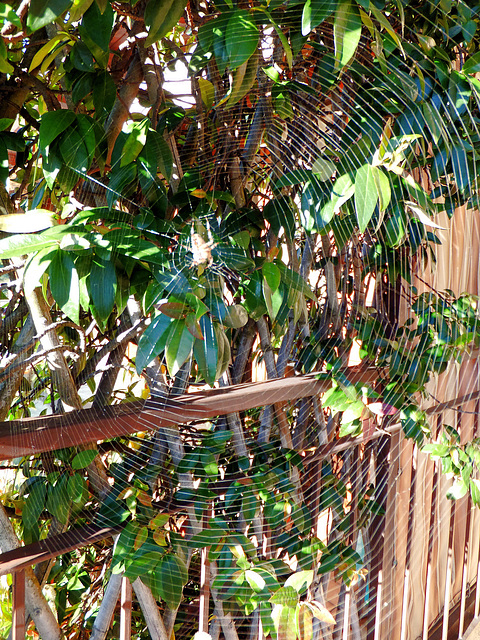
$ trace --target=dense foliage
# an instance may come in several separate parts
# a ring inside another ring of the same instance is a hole
[[[109,544],[58,559],[53,567],[37,567],[38,577],[54,584],[58,623],[68,638],[77,638],[101,613],[102,563],[112,560],[107,578],[124,572],[134,582],[140,577],[158,601],[167,631],[188,639],[196,630],[179,605],[198,602],[200,554],[207,547],[212,570],[212,608],[227,640],[248,636],[248,626],[262,623],[265,635],[309,638],[331,619],[316,589],[323,573],[333,570],[348,584],[358,578],[362,563],[353,534],[352,508],[358,528],[383,508],[370,484],[353,500],[341,455],[307,463],[304,454],[337,437],[360,435],[365,420],[388,421],[396,413],[407,435],[422,444],[431,429],[416,403],[430,378],[479,342],[477,298],[438,292],[417,294],[411,278],[433,265],[439,214],[477,203],[478,113],[480,61],[477,6],[443,1],[324,0],[252,2],[185,0],[33,0],[0,5],[0,254],[2,258],[0,419],[7,419],[127,401],[145,393],[139,374],[158,396],[177,396],[192,386],[250,382],[262,364],[268,378],[317,371],[333,381],[325,396],[233,415],[191,429],[161,429],[152,435],[103,443],[99,448],[63,450],[21,460],[14,485],[2,498],[7,513],[22,516],[14,525],[25,544],[85,521],[128,522],[113,551]],[[457,477],[453,498],[471,489],[474,502],[479,502],[478,481],[472,476],[478,456],[476,445],[457,447],[457,435],[447,430],[441,443],[428,446]],[[347,367],[355,359],[379,371],[374,389],[350,382]],[[189,80],[189,95],[180,95],[166,79],[173,71]],[[330,512],[333,524],[326,539],[317,538],[317,519]],[[148,637],[140,612],[133,612],[137,637]]]

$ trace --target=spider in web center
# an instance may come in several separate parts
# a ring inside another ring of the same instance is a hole
[[[211,252],[217,245],[217,244],[210,235],[209,241],[205,241],[203,237],[198,233],[191,233],[191,250],[193,255],[192,266],[197,266],[206,265],[206,267],[210,267],[213,263],[214,260]]]

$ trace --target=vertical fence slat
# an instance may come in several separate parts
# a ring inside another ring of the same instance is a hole
[[[203,548],[201,551],[200,587],[199,610],[199,623],[198,630],[208,633],[209,620],[208,622],[209,614],[210,586],[209,575],[208,548]]]
[[[453,502],[451,506],[450,525],[449,533],[448,552],[445,579],[444,604],[443,613],[442,640],[447,640],[448,634],[449,611],[450,605],[450,595],[451,591],[454,545],[454,541],[455,509],[455,502]]]
[[[437,504],[437,485],[439,477],[439,468],[440,462],[438,461],[433,463],[434,467],[432,485],[432,498],[430,512],[429,533],[426,569],[425,589],[424,598],[423,627],[422,640],[428,640],[429,617],[430,609],[429,611],[431,585],[433,569],[432,565],[433,553],[434,535]],[[436,440],[441,427],[443,418],[443,414],[437,414],[436,429],[432,435]]]
[[[13,607],[12,624],[12,640],[25,640],[25,570],[20,570],[13,573],[12,578],[12,603]]]
[[[119,640],[131,640],[131,622],[132,600],[132,587],[129,579],[124,577],[123,577],[121,585],[120,604],[120,633]]]
[[[405,640],[407,632],[407,619],[410,579],[410,565],[412,546],[413,528],[415,513],[415,498],[416,476],[418,448],[415,444],[412,452],[411,473],[409,500],[409,508],[407,528],[407,537],[405,555],[405,561],[404,580],[402,606],[401,626],[400,639]]]

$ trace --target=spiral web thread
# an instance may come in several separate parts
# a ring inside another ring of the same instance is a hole
[[[477,581],[478,540],[478,514],[469,496],[451,503],[445,497],[449,482],[412,440],[405,440],[398,425],[398,415],[363,419],[364,437],[337,451],[323,449],[339,425],[332,410],[322,408],[320,398],[298,400],[278,409],[275,392],[264,399],[265,406],[239,414],[158,427],[155,410],[173,406],[174,422],[179,418],[172,400],[203,386],[192,374],[190,359],[167,384],[161,355],[143,372],[153,394],[138,416],[137,434],[131,433],[99,446],[106,468],[129,479],[140,476],[149,484],[159,509],[171,515],[167,528],[181,536],[192,536],[196,528],[184,516],[196,521],[199,530],[213,513],[253,541],[262,561],[272,560],[262,522],[261,506],[248,524],[238,510],[248,508],[248,491],[229,504],[229,473],[246,486],[265,471],[266,463],[279,483],[289,481],[291,494],[283,509],[295,527],[301,516],[295,510],[295,498],[302,492],[306,507],[301,517],[313,516],[310,529],[325,543],[341,537],[358,553],[357,575],[348,587],[330,571],[317,576],[308,594],[334,614],[335,626],[320,621],[314,624],[314,638],[427,637],[427,629],[451,602],[457,602],[461,626],[472,616],[467,596]],[[362,57],[358,55],[355,74],[345,73],[342,87],[314,95],[299,88],[290,97],[293,118],[268,122],[260,149],[249,167],[248,181],[257,186],[253,202],[262,208],[273,194],[265,177],[299,169],[311,169],[321,152],[337,163],[341,149],[371,135],[379,121],[369,110],[355,118],[361,108],[371,109],[373,91],[367,104],[358,82]],[[450,219],[446,214],[437,215],[433,221],[445,229],[432,229],[442,240],[423,264],[413,264],[413,282],[419,291],[479,294],[477,257],[479,244],[476,194],[472,187],[471,200]],[[230,303],[241,279],[221,250],[232,243],[228,225],[221,224],[213,209],[180,222],[174,216],[158,240],[167,242],[176,274],[221,280]],[[429,421],[434,439],[446,424],[458,429],[463,442],[478,436],[478,398],[440,412],[433,405],[478,391],[478,365],[474,354],[430,382],[421,406],[430,409]],[[457,119],[456,106],[443,108],[426,95],[433,96],[438,79],[423,71],[427,89],[416,86],[421,98],[413,98],[411,87],[394,95],[402,107],[409,107],[411,116],[403,121],[405,135],[431,127],[415,104],[429,104],[439,129],[438,139],[449,145],[474,145],[477,132],[475,113],[469,113],[469,128],[460,129],[466,118]],[[176,638],[190,638],[198,629],[199,602],[207,597],[212,638],[223,620],[201,573],[210,566],[203,551],[195,551],[190,559],[189,576],[177,620]],[[233,432],[219,461],[220,471],[209,485],[213,492],[200,510],[200,498],[188,499],[188,491],[196,484],[182,458],[207,436],[229,430]],[[327,271],[339,259],[338,234],[330,233],[325,237],[315,236],[313,252],[324,263],[310,273],[309,281],[319,298],[319,318],[328,308]],[[222,190],[222,175],[231,159],[207,161],[204,153],[197,164],[210,190]],[[346,276],[353,275],[354,261],[372,242],[372,233],[356,233],[347,241],[341,258],[347,262]],[[301,345],[322,333],[296,325],[296,342],[288,361],[298,373],[308,371],[301,361]],[[232,616],[239,638],[254,634],[259,618],[226,605],[224,614]],[[281,465],[275,466],[275,453],[287,444],[301,452],[303,468],[292,466],[286,475]],[[432,185],[432,151],[425,148],[426,166],[405,166],[405,171],[426,187]],[[268,349],[257,339],[257,366],[251,373],[252,378],[273,377]],[[115,525],[115,500],[95,514],[87,512],[83,520],[99,522],[105,526]],[[133,196],[118,195],[117,209],[125,213],[122,222],[130,224],[139,208]],[[346,489],[343,498],[322,509],[329,487],[322,476],[336,479]],[[305,248],[305,215],[297,196],[299,226],[294,234],[299,247]],[[120,362],[115,402],[122,398],[122,385],[136,383]],[[345,304],[353,323],[353,294],[345,285],[336,302]],[[377,283],[371,278],[366,284],[365,308],[373,306]],[[82,176],[101,198],[107,186],[89,176]],[[365,519],[368,496],[383,509]],[[235,213],[235,228],[249,225],[248,212]],[[298,560],[283,549],[278,555],[289,562],[292,571],[299,567]],[[307,87],[323,87],[324,78],[315,75],[305,79]],[[112,545],[102,542],[97,552],[108,563]],[[63,416],[63,428],[81,428],[68,413]],[[401,66],[395,53],[388,60],[393,77]],[[401,290],[402,309],[398,313],[407,316],[408,291]],[[444,197],[454,196],[456,187],[453,180],[445,184]],[[232,461],[244,451],[247,467],[239,469]],[[378,93],[378,110],[384,114],[385,97]],[[92,414],[102,418],[102,409],[94,400]],[[361,165],[370,161],[370,156],[350,158]],[[365,60],[365,77],[371,77],[371,64]],[[387,232],[380,219],[375,234]],[[15,482],[18,489],[23,481],[19,468]],[[466,169],[478,174],[474,159]],[[422,157],[422,147],[417,140],[417,160]],[[410,269],[410,259],[404,254],[405,268]],[[363,314],[357,322],[357,332],[361,331]],[[268,413],[275,411],[275,421],[269,422]],[[142,385],[138,382],[131,395],[138,393]],[[429,270],[435,257],[436,265],[432,276]],[[224,374],[221,385],[232,383]],[[281,434],[286,422],[290,435]],[[54,458],[53,465],[62,465],[61,458]],[[175,496],[180,487],[183,491],[181,499]]]

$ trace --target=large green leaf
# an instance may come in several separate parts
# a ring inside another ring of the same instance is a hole
[[[129,164],[137,159],[138,156],[144,147],[147,139],[147,134],[150,121],[148,117],[132,123],[128,136],[123,147],[120,165],[122,167]]]
[[[149,46],[161,39],[175,26],[183,14],[187,1],[185,0],[149,0],[145,10],[144,18],[146,26],[150,28],[148,37],[145,41],[145,46]]]
[[[82,138],[88,157],[88,166],[90,167],[95,154],[97,143],[95,133],[95,123],[92,118],[83,114],[77,114],[77,128]]]
[[[166,340],[174,320],[163,313],[155,317],[139,339],[137,352],[135,361],[137,372],[141,373],[146,366],[165,349]]]
[[[30,233],[32,234],[26,234],[16,235],[0,239],[0,258],[5,259],[25,255],[49,247],[57,243],[56,241],[41,234]]]
[[[209,315],[203,315],[199,321],[204,340],[195,339],[193,350],[200,371],[208,385],[213,386],[216,379],[217,367],[219,356],[219,347],[216,334],[212,320]]]
[[[165,348],[165,352],[167,367],[172,378],[189,357],[192,351],[195,338],[188,329],[184,317],[176,321],[168,335]]]
[[[381,212],[385,211],[389,204],[391,199],[391,188],[390,181],[389,177],[385,174],[383,170],[373,165],[372,170],[373,176],[379,199],[379,208]]]
[[[115,83],[110,75],[107,71],[100,71],[94,80],[93,91],[93,100],[95,111],[97,118],[101,118],[107,115],[113,106],[116,96],[116,87]]]
[[[259,31],[252,16],[245,9],[238,9],[229,18],[225,35],[225,46],[229,61],[230,70],[234,70],[248,60],[253,54],[258,46],[259,36]]]
[[[135,163],[132,163],[127,165],[116,168],[112,172],[106,195],[107,203],[111,209],[120,197],[126,193],[136,178],[137,174],[137,167]]]
[[[45,503],[47,488],[47,486],[43,478],[38,477],[35,482],[31,483],[28,488],[28,493],[29,493],[22,511],[22,518],[24,526],[30,529],[37,523],[40,516],[45,507]]]
[[[80,32],[83,37],[87,36],[101,51],[109,53],[109,46],[115,15],[110,3],[108,3],[105,10],[101,12],[97,4],[93,2],[83,16]],[[95,55],[95,51],[91,52]]]
[[[177,556],[172,554],[168,554],[161,559],[155,569],[152,584],[155,595],[164,600],[167,605],[170,609],[176,609],[179,605],[182,599],[183,587],[186,583],[188,579],[188,571],[183,561]]]
[[[291,242],[295,232],[295,214],[289,197],[281,196],[277,196],[269,201],[263,210],[263,216],[270,224],[274,233],[278,235],[282,226],[286,236]]]
[[[84,143],[83,137],[76,127],[71,127],[61,138],[59,146],[60,152],[67,167],[74,169],[82,173],[86,173],[90,165],[90,157],[87,149]]]
[[[76,117],[74,112],[62,109],[55,111],[47,112],[41,117],[39,133],[39,152],[44,155],[46,154],[48,146],[64,131],[75,121]]]
[[[333,217],[341,209],[339,208],[352,197],[355,191],[355,186],[351,179],[350,175],[347,173],[338,177],[333,185],[329,200],[316,211],[315,215],[317,226],[320,229],[330,223]]]
[[[355,209],[360,232],[364,232],[373,214],[379,198],[372,165],[366,164],[357,170],[355,180]]]
[[[345,0],[340,2],[335,13],[334,26],[334,34],[335,54],[336,60],[340,67],[345,66],[351,59],[355,53],[361,37],[362,23],[360,15],[357,6],[349,0]]]
[[[304,5],[302,17],[302,34],[306,36],[317,26],[332,14],[337,4],[337,0],[307,0]]]
[[[39,285],[41,277],[49,267],[52,260],[56,254],[58,248],[53,248],[50,246],[40,250],[31,257],[27,263],[24,272],[24,291],[26,295],[32,292]]]
[[[273,294],[277,290],[280,284],[281,280],[281,274],[279,269],[274,263],[270,262],[265,262],[262,266],[262,273]]]
[[[127,231],[116,229],[104,235],[102,241],[108,241],[116,253],[130,257],[136,260],[141,260],[162,266],[166,265],[166,260],[165,251],[153,243],[140,237],[139,233],[132,230]]]
[[[27,30],[31,33],[48,24],[52,23],[71,6],[71,0],[31,0],[27,16]]]
[[[288,289],[293,288],[312,300],[316,301],[316,297],[307,283],[299,274],[288,267],[283,262],[279,261],[276,264],[281,271],[282,279]]]
[[[59,249],[56,253],[51,261],[49,266],[50,286],[52,294],[55,300],[64,313],[75,323],[79,324],[80,297],[79,286],[79,277],[72,259],[68,253]]]
[[[476,73],[480,71],[480,52],[477,52],[476,54],[468,58],[465,62],[462,68],[462,73],[469,74]]]
[[[170,148],[162,136],[157,132],[153,130],[149,130],[147,134],[146,143],[138,156],[137,164],[139,173],[144,173],[150,179],[154,179],[158,169],[168,181],[171,176],[173,168],[173,158]]]
[[[90,275],[88,281],[88,285],[95,318],[102,328],[113,310],[117,285],[117,280],[115,268],[111,260],[105,260],[96,255],[92,261]]]

